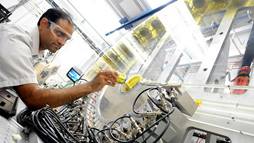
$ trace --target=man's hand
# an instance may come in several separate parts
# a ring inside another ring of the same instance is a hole
[[[249,76],[245,75],[246,76],[237,76],[233,81],[235,86],[248,86],[249,84]],[[234,89],[232,92],[232,94],[243,94],[248,90],[244,89]]]
[[[249,79],[250,67],[248,66],[245,66],[241,67],[237,76],[233,81],[234,82],[233,85],[238,86],[248,86],[249,84]],[[243,94],[248,90],[244,89],[234,89],[232,92],[232,94]]]
[[[114,86],[116,84],[117,76],[118,78],[118,73],[114,71],[102,71],[100,72],[99,72],[93,80],[89,83],[91,86],[93,91],[98,91],[100,90],[106,85]]]

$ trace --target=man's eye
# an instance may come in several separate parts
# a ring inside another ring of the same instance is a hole
[[[60,37],[65,37],[65,33],[63,33],[63,32],[59,30],[55,30],[56,35]]]

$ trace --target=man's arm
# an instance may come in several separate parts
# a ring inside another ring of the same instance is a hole
[[[242,67],[245,66],[250,66],[252,61],[253,61],[254,57],[254,24],[253,24],[249,38],[247,42],[247,44],[246,48],[242,62]]]
[[[233,80],[234,84],[234,85],[241,86],[248,86],[249,84],[249,76],[250,70],[251,72],[250,66],[254,58],[254,25],[253,23],[250,35],[248,39],[245,52],[243,57],[242,64],[238,73],[237,77]],[[236,89],[231,92],[234,94],[243,94],[247,91],[246,90],[240,89]]]
[[[98,74],[92,81],[85,84],[76,85],[76,86],[64,89],[44,89],[39,87],[38,84],[26,84],[14,87],[19,96],[22,100],[28,107],[29,109],[33,110],[41,108],[48,104],[52,107],[56,107],[73,101],[81,97],[100,90],[106,85],[109,85],[114,86],[116,82],[117,74],[116,72],[107,71],[103,71]]]

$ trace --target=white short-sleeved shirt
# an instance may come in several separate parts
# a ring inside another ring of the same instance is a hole
[[[5,87],[10,87],[31,83],[37,83],[36,75],[33,68],[33,56],[35,56],[39,54],[39,34],[38,27],[35,27],[31,30],[26,30],[14,25],[8,24],[0,24],[0,88]]]

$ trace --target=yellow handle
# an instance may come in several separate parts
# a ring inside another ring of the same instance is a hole
[[[125,91],[128,91],[135,87],[142,79],[142,76],[137,74],[136,75],[132,75],[124,84],[125,88]]]
[[[119,73],[117,78],[116,82],[122,84],[124,83],[126,79],[126,75],[122,73]]]

